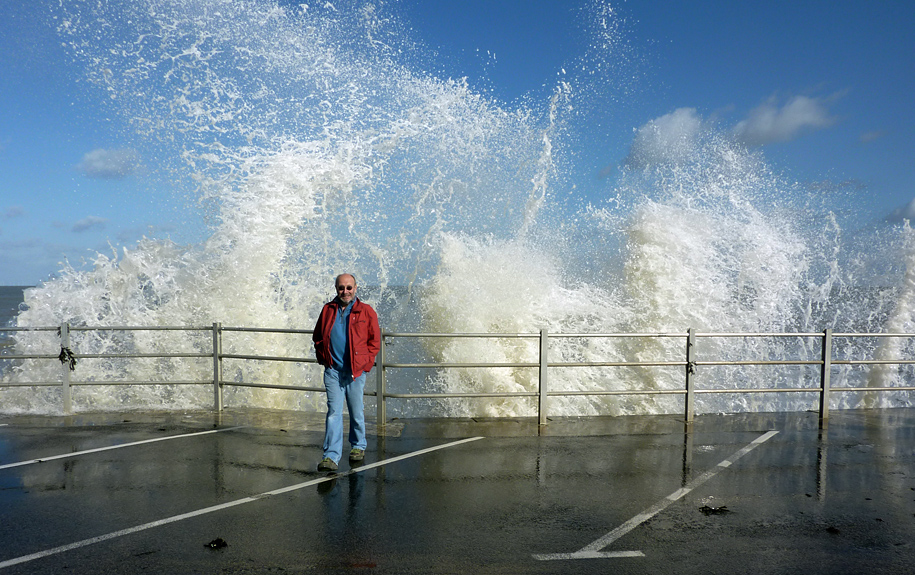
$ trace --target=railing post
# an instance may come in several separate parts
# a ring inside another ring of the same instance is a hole
[[[220,413],[223,409],[222,378],[222,361],[221,357],[222,351],[221,326],[221,322],[214,322],[212,328],[213,370],[214,392],[214,410]]]
[[[377,371],[376,378],[376,426],[384,426],[386,421],[386,384],[385,361],[386,349],[384,333],[383,330],[380,339],[379,352],[376,361],[376,367]]]
[[[829,414],[830,387],[831,367],[832,345],[832,329],[826,329],[823,336],[822,351],[821,381],[820,388],[819,423],[821,429],[825,428],[828,422]]]
[[[64,414],[72,414],[71,381],[71,372],[73,368],[72,357],[72,353],[70,348],[69,322],[63,322],[60,327],[61,352],[60,357],[63,372],[62,383],[62,406]]]
[[[685,408],[685,421],[691,424],[694,420],[694,403],[695,399],[694,388],[695,362],[695,335],[692,329],[687,329],[686,356],[686,366],[685,371],[686,385]]]
[[[548,378],[548,330],[542,329],[540,333],[539,370],[539,392],[538,413],[539,425],[547,425],[547,419]]]

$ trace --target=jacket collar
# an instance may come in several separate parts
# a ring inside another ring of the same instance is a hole
[[[352,302],[352,307],[351,311],[354,311],[360,304],[361,306],[361,302],[357,295]],[[343,307],[342,303],[336,296],[330,303],[339,308]]]

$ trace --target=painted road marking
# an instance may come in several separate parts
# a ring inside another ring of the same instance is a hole
[[[644,557],[641,551],[605,552],[600,551],[665,509],[674,502],[680,499],[712,478],[721,471],[729,467],[742,457],[778,433],[778,431],[769,431],[718,464],[710,470],[704,473],[665,498],[592,543],[573,553],[534,554],[532,558],[543,561],[552,560],[585,559],[627,557]]]
[[[267,497],[286,493],[369,470],[378,467],[431,452],[482,439],[484,437],[473,437],[420,450],[358,467],[347,472],[333,474],[325,477],[266,492],[260,494],[205,508],[117,531],[39,552],[0,562],[0,569],[46,557],[146,530],[156,527],[207,514],[260,500]]]
[[[240,426],[232,427],[213,430],[161,437],[152,439],[85,450],[58,455],[0,465],[0,470],[61,459],[75,457],[83,455],[116,449],[157,442],[216,433],[233,430],[242,428]]]

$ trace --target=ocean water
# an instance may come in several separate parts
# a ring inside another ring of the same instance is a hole
[[[11,320],[18,314],[20,304],[24,302],[24,291],[29,286],[0,286],[0,325],[8,325]]]
[[[13,320],[20,310],[19,305],[24,302],[24,291],[28,286],[0,286],[0,326],[6,327],[11,325]],[[12,343],[8,332],[0,332],[0,355],[11,347]]]
[[[98,257],[87,268],[63,268],[56,278],[27,291],[14,325],[211,325],[311,328],[337,272],[354,272],[388,331],[496,333],[728,332],[915,331],[915,241],[908,225],[855,228],[843,218],[854,198],[824,197],[775,172],[760,154],[737,145],[726,133],[682,110],[639,128],[628,157],[602,199],[579,197],[571,184],[596,94],[611,87],[623,39],[608,3],[593,2],[583,16],[592,47],[547,95],[502,103],[461,81],[436,77],[436,65],[386,7],[290,6],[251,0],[142,0],[123,6],[76,0],[52,8],[61,36],[101,103],[124,121],[126,139],[191,196],[209,225],[207,240],[189,246],[154,237]],[[530,391],[537,388],[536,370],[458,368],[420,373],[391,372],[391,391]],[[443,362],[533,362],[538,344],[527,340],[436,339],[394,343],[391,353]],[[79,388],[74,399],[75,409],[190,408],[210,405],[209,389],[163,385],[131,388]],[[553,361],[681,360],[684,343],[671,339],[554,339],[549,354]],[[566,390],[681,389],[683,370],[659,368],[572,368],[550,371],[551,387]],[[700,340],[699,356],[711,359],[819,359],[819,342],[799,338]],[[819,374],[810,367],[709,367],[698,373],[701,388],[817,386]],[[177,373],[184,379],[210,378],[207,362],[84,360],[79,367],[79,378],[164,380]],[[682,400],[670,396],[554,397],[549,411],[558,416],[679,412]],[[172,333],[126,334],[73,334],[78,352],[210,349],[207,337]],[[533,400],[466,400],[397,404],[395,415],[532,415]],[[700,397],[699,412],[796,410],[814,407],[816,397],[721,394]],[[226,377],[238,381],[288,383],[321,381],[317,366],[238,362],[226,367]],[[310,350],[308,338],[236,333],[224,343],[226,353],[302,356]],[[323,409],[320,395],[232,387],[226,404],[306,410]],[[899,385],[912,379],[911,367],[836,368],[832,385]],[[837,340],[836,357],[854,359],[912,356],[909,340]],[[0,389],[0,411],[55,412],[60,400],[54,389]],[[837,395],[834,407],[909,405],[907,393]],[[60,367],[22,361],[2,374],[5,381],[27,382],[52,378]],[[14,340],[21,351],[55,348],[55,333],[23,332]],[[691,128],[672,141],[661,136],[663,126],[677,121]]]

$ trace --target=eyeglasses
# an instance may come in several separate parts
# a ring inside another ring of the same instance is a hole
[[[355,288],[355,286],[348,285],[346,286],[335,286],[337,292],[338,291],[353,291]]]

